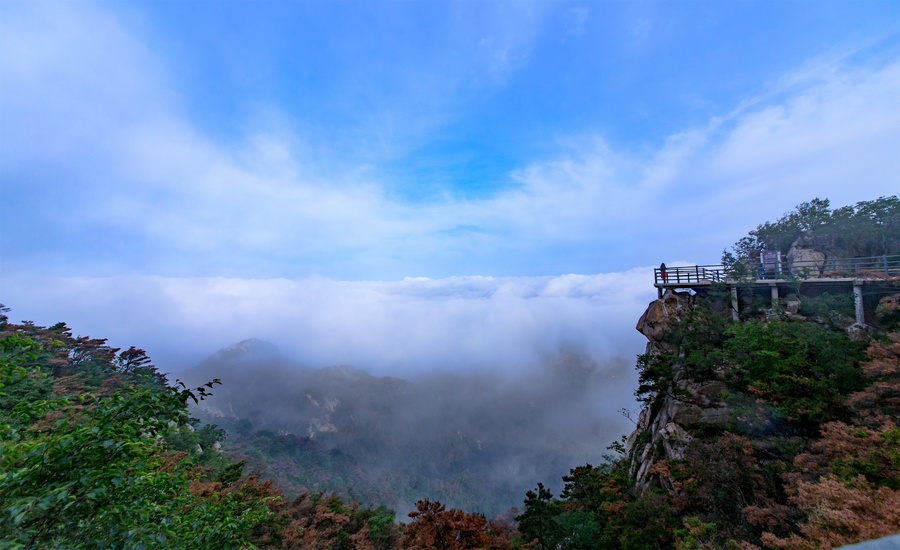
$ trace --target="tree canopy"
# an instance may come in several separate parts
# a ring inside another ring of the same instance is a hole
[[[758,261],[760,250],[776,250],[785,255],[797,238],[804,237],[811,243],[834,256],[849,258],[900,254],[900,197],[893,195],[838,208],[833,210],[828,199],[815,198],[808,202],[804,202],[774,222],[766,222],[759,225],[732,247],[738,259]]]

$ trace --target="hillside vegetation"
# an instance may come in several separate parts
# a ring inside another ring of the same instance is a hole
[[[534,479],[553,479],[554,490],[561,488],[560,478],[571,466],[598,456],[598,442],[609,442],[628,424],[622,417],[596,415],[597,403],[611,397],[610,379],[618,374],[618,388],[630,387],[631,367],[624,359],[606,361],[601,365],[585,356],[563,351],[514,375],[468,372],[423,374],[413,378],[378,377],[352,367],[304,368],[276,355],[273,346],[247,340],[224,350],[185,374],[198,383],[217,376],[224,381],[214,396],[193,409],[198,416],[218,425],[228,433],[225,449],[253,470],[263,470],[285,494],[296,495],[305,489],[326,490],[373,506],[385,505],[404,513],[415,509],[415,502],[424,496],[451,506],[494,516],[518,505]]]
[[[219,387],[217,379],[191,387],[169,381],[140,349],[118,350],[101,339],[74,336],[64,323],[49,327],[10,323],[5,309],[0,313],[0,541],[2,548],[289,548],[431,549],[504,548],[576,549],[827,548],[900,532],[900,317],[897,313],[900,288],[893,288],[872,312],[876,325],[869,333],[850,335],[827,314],[834,297],[802,297],[809,315],[792,315],[773,308],[755,310],[757,315],[736,323],[716,307],[714,292],[709,299],[668,295],[657,306],[673,308],[671,320],[636,363],[641,381],[635,393],[645,406],[634,433],[611,446],[606,463],[573,467],[557,496],[542,482],[526,493],[515,522],[450,508],[423,493],[405,525],[386,507],[368,508],[330,493],[302,491],[289,500],[270,482],[244,473],[244,463],[229,460],[224,430],[191,417],[188,404],[203,401]],[[899,199],[890,197],[831,211],[826,200],[806,203],[777,222],[762,225],[735,246],[732,259],[745,262],[762,248],[789,246],[800,238],[834,248],[832,254],[895,254]],[[666,413],[674,420],[662,427],[649,421]],[[293,441],[273,434],[267,441],[290,446]],[[332,467],[342,467],[341,455],[328,451]]]
[[[47,328],[28,323],[10,324],[6,315],[0,316],[0,437],[0,548],[217,548],[282,547],[395,548],[402,534],[389,509],[362,509],[330,495],[305,493],[288,502],[267,482],[243,475],[243,464],[230,462],[216,450],[224,433],[212,425],[202,425],[188,415],[188,403],[206,399],[217,379],[195,389],[172,383],[153,366],[144,351],[133,348],[123,351],[107,346],[105,340],[74,336],[63,323]]]
[[[638,357],[640,384],[635,393],[645,405],[634,434],[611,447],[620,457],[598,467],[588,465],[573,469],[560,496],[555,497],[540,484],[527,494],[524,513],[517,517],[523,540],[535,541],[538,548],[829,548],[900,532],[900,342],[897,311],[899,285],[895,277],[878,287],[882,297],[872,316],[878,326],[869,328],[874,337],[844,331],[843,313],[830,310],[850,297],[835,295],[803,295],[799,314],[772,307],[768,295],[739,322],[731,321],[730,311],[721,307],[728,293],[711,289],[706,300],[683,293],[667,293],[657,306],[663,312],[664,326],[650,331],[648,353]],[[900,222],[900,200],[891,197],[830,211],[828,201],[815,199],[775,222],[761,225],[725,256],[735,264],[755,267],[760,249],[787,251],[796,243],[815,244],[834,256],[848,258],[860,254],[897,254]]]

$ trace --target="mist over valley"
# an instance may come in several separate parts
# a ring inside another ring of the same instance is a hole
[[[646,344],[633,325],[655,293],[647,278],[653,269],[642,267],[616,273],[543,277],[487,277],[409,278],[398,281],[339,281],[324,279],[183,279],[148,277],[5,279],[14,311],[28,311],[33,321],[49,325],[64,317],[79,334],[105,334],[119,348],[139,341],[162,372],[195,385],[221,378],[200,415],[229,432],[225,447],[246,459],[251,469],[265,470],[289,493],[309,490],[334,490],[365,502],[382,503],[403,512],[424,495],[461,507],[498,513],[521,504],[522,496],[537,479],[556,489],[572,464],[602,462],[607,446],[634,427],[619,410],[636,410],[634,358]]]
[[[287,494],[328,489],[371,505],[387,505],[405,516],[418,498],[430,498],[458,507],[494,515],[521,504],[522,496],[538,479],[557,490],[572,464],[602,463],[606,446],[634,427],[617,409],[634,409],[634,396],[622,389],[633,384],[633,359],[608,357],[603,362],[563,349],[541,363],[517,372],[423,372],[408,378],[377,376],[351,366],[313,368],[290,362],[272,345],[254,338],[222,350],[183,374],[189,385],[220,377],[223,383],[196,411],[199,416],[227,430],[225,449],[248,462],[248,469],[265,470]]]
[[[0,547],[97,548],[588,549],[833,547],[900,530],[899,416],[895,388],[900,387],[900,196],[900,4],[895,0],[787,2],[503,0],[353,2],[134,2],[33,0],[0,5]]]

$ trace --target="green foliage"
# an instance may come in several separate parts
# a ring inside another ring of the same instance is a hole
[[[674,378],[674,357],[670,355],[654,354],[647,353],[638,356],[636,367],[639,372],[639,385],[635,392],[635,396],[646,405],[664,398]]]
[[[804,232],[816,230],[828,225],[831,220],[830,201],[826,199],[815,198],[811,201],[804,202],[797,206],[795,210],[785,215],[775,223],[767,222],[761,225],[754,231],[749,234],[756,237],[756,244],[763,248],[782,251],[786,253],[795,239]]]
[[[196,419],[190,419],[189,421],[176,426],[171,427],[165,435],[166,442],[170,450],[182,452],[191,455],[191,459],[195,464],[216,471],[211,477],[218,478],[227,468],[234,470],[237,466],[232,464],[221,454],[215,451],[217,443],[223,440],[226,432],[216,426],[209,424],[202,424]],[[241,466],[237,476],[239,478],[243,471]]]
[[[706,310],[696,309],[687,317],[674,325],[666,340],[676,345],[676,354],[646,354],[638,356],[639,384],[636,394],[644,403],[651,403],[677,391],[672,385],[677,373],[696,380],[708,380],[716,368],[727,367],[730,386],[733,390],[750,393],[763,397],[790,418],[810,426],[846,414],[844,402],[849,394],[863,387],[863,377],[858,365],[864,354],[864,343],[851,341],[843,332],[831,331],[813,323],[780,321],[728,323]],[[821,303],[835,302],[826,297]]]
[[[597,519],[595,514],[585,509],[576,509],[560,515],[557,519],[561,532],[565,534],[556,546],[570,550],[589,550],[598,548],[597,544],[603,537],[603,527]]]
[[[900,254],[900,197],[893,195],[832,210],[828,199],[815,199],[802,203],[776,221],[762,224],[736,243],[733,248],[735,255],[726,252],[737,272],[744,270],[752,274],[756,267],[761,249],[776,250],[786,254],[795,240],[803,234],[810,235],[820,247],[839,257],[850,258]]]
[[[885,301],[881,301],[876,308],[875,315],[879,325],[890,331],[895,331],[900,329],[900,299],[897,298],[900,294],[899,292],[893,299],[889,298]]]
[[[837,209],[832,212],[831,223],[834,227],[833,236],[835,245],[849,251],[854,256],[869,256],[900,254],[900,197],[895,195],[871,201],[860,202],[855,205]]]
[[[565,533],[563,528],[558,519],[564,510],[561,503],[553,499],[552,493],[544,487],[542,483],[538,483],[535,490],[530,490],[526,493],[525,508],[524,512],[515,518],[519,523],[519,530],[524,540],[529,542],[536,540],[540,549],[545,550],[558,547]]]
[[[52,390],[52,382],[40,366],[43,351],[41,345],[34,339],[17,334],[8,334],[0,338],[0,433],[5,434],[10,430],[19,428],[32,419],[30,414],[32,402],[48,398]]]
[[[221,483],[222,485],[226,487],[237,481],[243,476],[243,472],[245,465],[244,460],[239,462],[231,463],[221,469],[214,478],[215,482]]]
[[[716,540],[716,527],[715,523],[706,523],[696,516],[691,516],[683,520],[683,528],[675,530],[676,542],[676,546],[677,550],[702,550],[706,548],[715,548],[709,543]]]
[[[633,549],[670,547],[677,522],[673,509],[662,495],[648,494],[636,499],[629,490],[629,481],[625,471],[618,463],[595,468],[589,464],[571,470],[570,475],[563,477],[565,485],[559,499],[554,499],[551,493],[539,483],[536,490],[527,492],[524,511],[517,519],[522,543],[536,542],[538,548],[569,549]]]
[[[735,389],[751,392],[765,398],[789,416],[804,423],[817,423],[846,416],[845,400],[849,394],[862,388],[864,380],[858,365],[863,356],[864,344],[851,341],[843,332],[829,331],[816,324],[775,320],[768,323],[752,322],[729,325],[724,347],[725,359],[731,367],[732,385]]]
[[[23,543],[43,542],[51,546],[90,547],[95,545],[132,546],[143,544],[167,546],[177,541],[181,547],[239,546],[252,524],[264,518],[267,510],[260,506],[244,507],[229,499],[212,499],[201,503],[189,492],[186,480],[197,479],[184,461],[167,468],[163,447],[154,438],[165,431],[167,422],[177,420],[183,411],[177,395],[168,400],[147,391],[123,390],[107,398],[99,398],[77,416],[65,413],[47,429],[43,427],[25,430],[15,439],[2,441],[0,490],[5,496],[5,512],[0,532]]]
[[[395,513],[391,510],[384,506],[380,506],[375,509],[365,509],[359,512],[359,521],[365,522],[369,528],[369,539],[373,544],[377,550],[387,550],[391,548],[396,538],[395,517]]]
[[[82,392],[67,397],[53,394],[52,378],[54,354],[47,350],[65,344],[46,338],[48,331],[27,325],[0,337],[0,411],[3,430],[0,439],[0,539],[12,547],[73,548],[139,547],[148,548],[237,548],[246,546],[251,527],[271,514],[264,502],[245,502],[238,493],[221,493],[198,498],[191,490],[192,483],[199,483],[201,473],[184,454],[173,454],[165,437],[187,417],[186,401],[200,399],[209,393],[204,389],[173,388],[156,384],[148,388],[123,387],[108,394]],[[91,340],[89,349],[68,356],[72,362],[60,373],[88,374],[81,379],[90,381],[101,372],[112,373],[115,355]],[[99,357],[104,355],[110,362],[102,366]],[[22,336],[26,330],[34,336]]]
[[[838,294],[832,294],[825,292],[818,296],[802,297],[799,313],[808,316],[817,316],[828,319],[835,314],[847,316],[854,316],[854,299],[852,293]]]
[[[677,526],[677,517],[668,499],[664,494],[649,492],[634,500],[624,507],[620,522],[617,526],[618,535],[616,539],[607,536],[603,538],[608,544],[607,548],[620,548],[624,550],[635,550],[651,548],[670,548],[674,541],[674,530]]]
[[[682,358],[685,371],[688,376],[698,379],[705,379],[711,376],[716,369],[721,367],[723,356],[720,350],[726,337],[726,330],[730,323],[722,316],[716,314],[703,304],[693,308],[684,322],[677,325],[675,332],[678,336],[678,354]]]
[[[676,391],[672,384],[677,371],[696,379],[708,378],[716,368],[720,367],[724,358],[721,348],[725,338],[728,321],[711,310],[705,302],[696,305],[689,310],[684,318],[671,325],[665,341],[675,352],[669,354],[651,353],[638,355],[636,367],[639,372],[639,385],[634,394],[645,404],[657,401]]]

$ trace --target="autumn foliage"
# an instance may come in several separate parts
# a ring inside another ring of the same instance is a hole
[[[763,536],[764,545],[772,547],[800,549],[830,547],[876,538],[900,532],[900,428],[896,423],[900,413],[900,334],[894,332],[884,341],[873,341],[868,350],[869,361],[862,368],[870,383],[866,388],[850,396],[849,403],[856,415],[852,423],[832,422],[823,426],[821,437],[811,445],[810,451],[797,456],[794,462],[796,470],[784,476],[790,502],[807,516],[799,526],[799,531],[783,538],[767,531]]]
[[[425,550],[459,550],[479,548],[488,548],[500,550],[509,548],[508,531],[490,522],[482,515],[455,509],[448,510],[439,502],[426,499],[416,502],[416,511],[408,513],[413,521],[406,526],[402,544],[404,548],[413,548]]]

